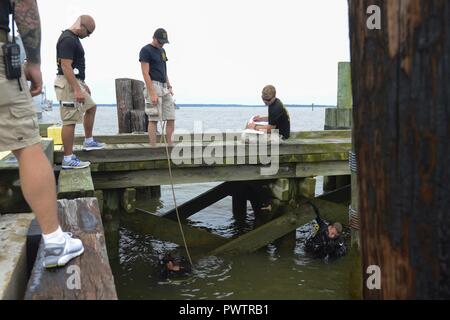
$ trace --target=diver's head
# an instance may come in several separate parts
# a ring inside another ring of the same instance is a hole
[[[342,224],[338,222],[334,222],[336,223],[330,224],[328,226],[328,237],[331,239],[337,238],[342,232]]]

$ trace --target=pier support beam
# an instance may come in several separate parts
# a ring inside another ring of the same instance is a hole
[[[338,87],[337,108],[327,108],[325,111],[325,130],[343,130],[352,128],[352,95],[351,72],[351,66],[350,62],[338,62]],[[331,191],[350,184],[350,176],[325,176],[323,184],[323,191]]]
[[[110,260],[117,259],[119,255],[119,239],[120,217],[120,198],[123,190],[117,189],[107,189],[103,191],[103,195],[104,201],[102,218],[103,222],[107,248],[108,252],[108,256]]]
[[[364,299],[450,299],[450,234],[449,230],[450,212],[449,184],[450,178],[450,87],[450,1],[384,1],[362,0],[349,2],[352,73],[354,105],[354,132],[358,171],[359,203],[361,234],[361,250],[364,281],[369,280],[366,272],[369,266],[376,266],[379,281],[371,281],[372,286],[364,286]],[[366,10],[371,7],[379,8],[379,29],[373,24],[371,29]]]

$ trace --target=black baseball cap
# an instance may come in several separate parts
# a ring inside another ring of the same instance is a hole
[[[155,31],[154,36],[161,44],[169,43],[168,38],[168,36],[166,30],[162,28],[159,28]]]

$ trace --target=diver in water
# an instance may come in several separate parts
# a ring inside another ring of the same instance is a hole
[[[192,270],[191,266],[188,260],[183,257],[179,257],[175,258],[170,253],[165,255],[159,255],[159,278],[164,279],[170,278],[176,276],[187,276],[191,274]]]
[[[347,250],[345,245],[344,240],[341,236],[342,230],[342,225],[338,221],[332,224],[328,224],[321,219],[318,208],[312,203],[308,202],[313,208],[316,214],[313,233],[305,242],[305,251],[317,258],[323,258],[325,262],[328,262],[345,255]]]

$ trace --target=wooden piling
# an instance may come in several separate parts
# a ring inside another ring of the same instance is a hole
[[[135,211],[136,205],[136,189],[132,188],[127,188],[123,190],[121,197],[121,207],[124,211],[128,213],[132,213]]]
[[[119,258],[119,239],[120,217],[120,200],[123,190],[119,189],[107,189],[103,191],[103,196],[104,200],[103,209],[103,213],[102,215],[108,252],[108,256],[111,260]]]
[[[58,215],[61,226],[64,231],[71,232],[82,240],[85,250],[82,255],[70,261],[65,267],[51,270],[47,270],[43,268],[44,250],[43,240],[41,242],[36,261],[28,285],[25,299],[38,300],[74,300],[117,299],[113,276],[109,264],[102,224],[96,198],[85,198],[83,199],[70,200],[64,199],[58,201]]]
[[[352,96],[351,73],[351,67],[350,62],[338,62],[338,81],[337,108],[327,108],[325,111],[325,130],[335,130],[352,129]],[[324,191],[331,191],[350,184],[350,176],[325,176],[324,178],[323,187]]]
[[[142,81],[132,79],[123,79],[116,79],[116,92],[117,108],[119,129],[119,133],[147,132],[148,120],[144,111],[145,109],[145,101],[143,93],[143,89],[145,85]]]
[[[450,234],[449,230],[450,212],[449,184],[450,178],[450,89],[450,26],[449,21],[450,1],[383,1],[361,0],[349,2],[352,75],[354,102],[354,132],[358,169],[359,203],[364,286],[364,299],[450,299]],[[379,20],[381,29],[368,28],[367,8],[375,4],[380,10]]]
[[[115,79],[116,93],[116,99],[118,118],[118,123],[119,133],[131,133],[130,111],[133,109],[132,82],[131,79]]]

